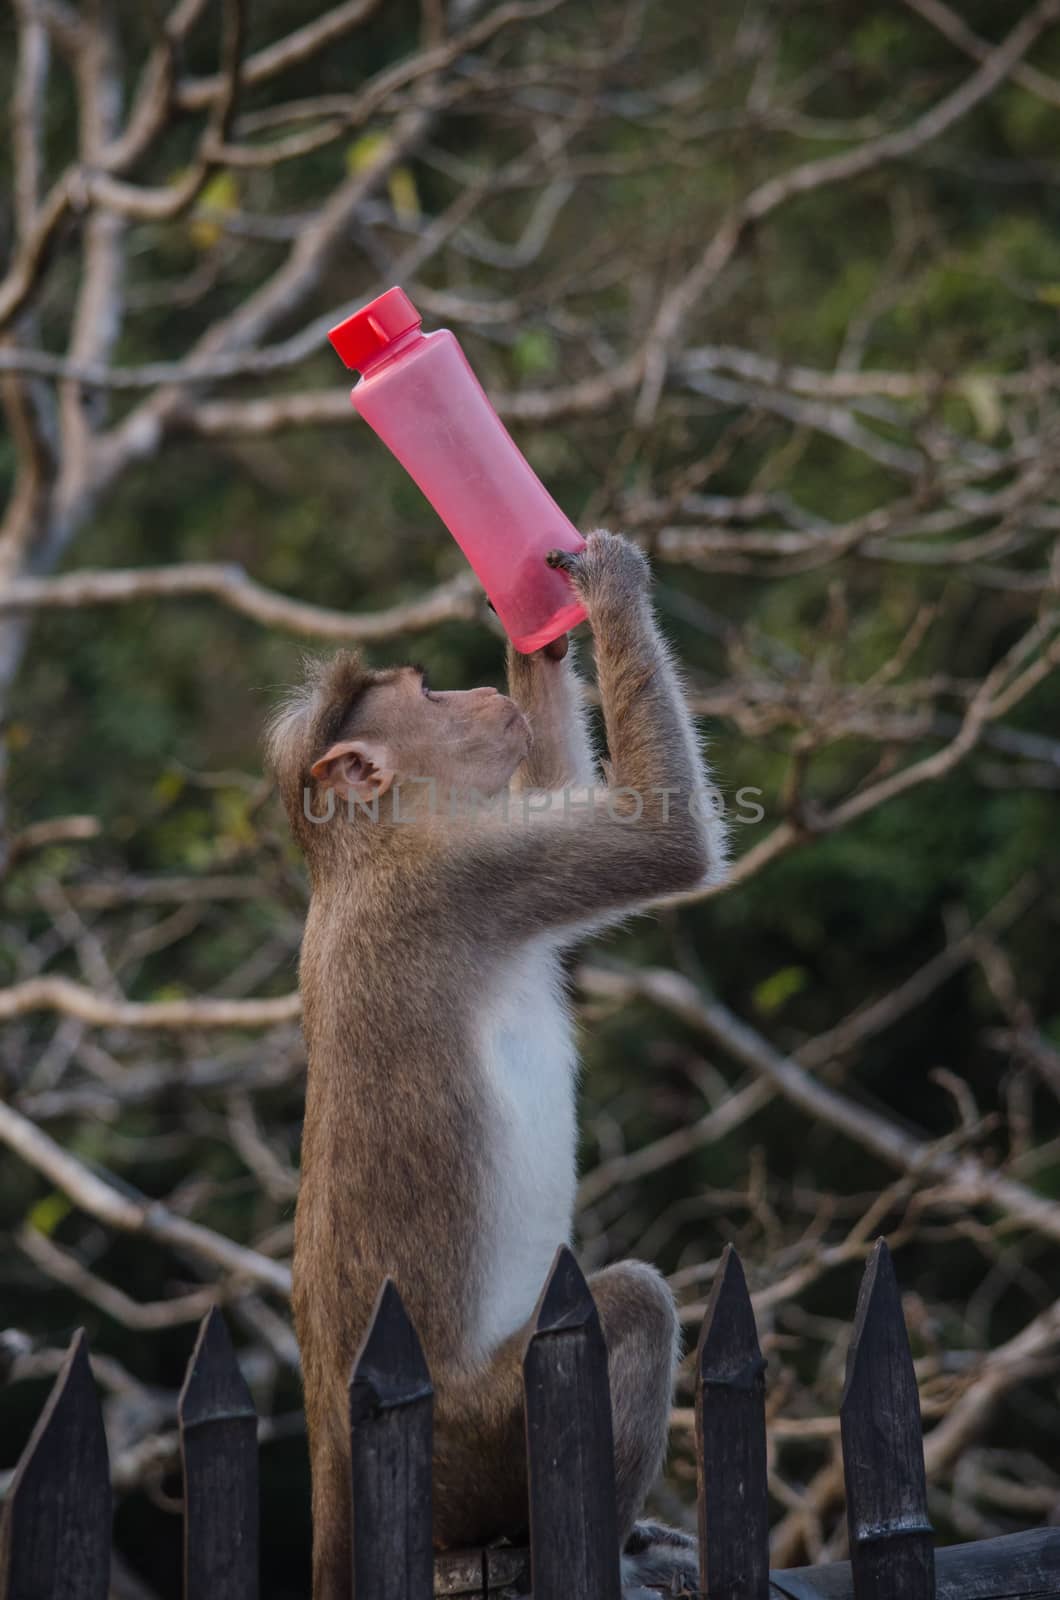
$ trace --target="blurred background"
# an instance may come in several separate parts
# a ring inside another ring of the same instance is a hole
[[[859,1276],[875,1236],[892,1246],[922,1389],[932,1516],[943,1540],[986,1537],[1060,1515],[1060,1006],[1058,484],[1060,405],[1060,28],[1055,5],[981,0],[564,0],[352,0],[339,4],[14,0],[0,22],[0,79],[10,124],[0,147],[0,480],[0,660],[4,769],[0,1215],[0,1486],[8,1481],[74,1328],[88,1328],[105,1405],[116,1496],[114,1595],[162,1600],[179,1594],[180,1528],[174,1405],[200,1316],[221,1303],[263,1418],[263,1594],[275,1600],[308,1592],[308,1469],[286,1292],[305,1071],[293,994],[306,882],[261,764],[261,725],[306,650],[359,640],[373,664],[417,658],[440,687],[502,681],[502,642],[457,549],[405,474],[353,413],[326,328],[397,281],[434,326],[452,327],[522,449],[574,521],[626,529],[652,553],[658,610],[682,660],[733,823],[735,870],[723,890],[662,909],[583,949],[570,964],[585,1053],[580,1250],[588,1267],[634,1253],[669,1274],[693,1339],[726,1240],[743,1254],[768,1361],[775,1565],[838,1557],[846,1548],[836,1415]],[[692,1526],[691,1389],[681,1386],[660,1514]]]

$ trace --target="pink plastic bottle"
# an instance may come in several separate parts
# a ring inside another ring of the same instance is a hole
[[[329,332],[329,340],[346,365],[363,374],[351,393],[351,402],[410,474],[450,530],[482,583],[516,649],[524,653],[539,649],[587,616],[565,575],[548,567],[544,559],[550,549],[581,550],[585,542],[532,471],[492,407],[453,334],[445,328],[426,335],[420,332],[421,317],[403,291],[395,286]]]

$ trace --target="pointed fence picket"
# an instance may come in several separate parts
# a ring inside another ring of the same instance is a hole
[[[432,1386],[420,1342],[394,1284],[387,1278],[378,1296],[372,1319],[354,1364],[349,1389],[349,1412],[352,1455],[352,1557],[354,1596],[385,1600],[420,1600],[431,1593],[433,1578],[431,1519]]]
[[[584,1277],[570,1249],[561,1248],[538,1303],[524,1364],[531,1544],[531,1574],[534,1600],[620,1600],[620,1577],[607,1351],[596,1306]]]
[[[765,1362],[761,1355],[752,1306],[739,1256],[727,1245],[709,1298],[697,1350],[695,1415],[699,1485],[698,1504],[701,1575],[712,1600],[769,1600],[768,1488],[765,1413]]]
[[[893,1263],[885,1241],[878,1240],[861,1285],[840,1412],[853,1582],[856,1600],[886,1600],[898,1594],[905,1600],[935,1600],[933,1529],[928,1517],[919,1396]]]
[[[184,1600],[257,1600],[259,1525],[257,1415],[220,1312],[215,1308],[203,1319],[179,1398],[178,1415],[184,1476]]]
[[[48,1600],[54,1595],[67,1600],[106,1600],[109,1585],[112,1503],[109,1459],[99,1400],[90,1368],[84,1330],[78,1330],[20,1461],[6,1498],[0,1530],[0,1598],[6,1600]]]
[[[768,1496],[763,1361],[743,1270],[735,1251],[727,1248],[712,1290],[696,1354],[696,1404],[701,1590],[711,1600],[1018,1600],[1060,1600],[1060,1529],[1048,1528],[933,1552],[927,1505],[918,1395],[897,1282],[887,1246],[880,1240],[869,1260],[859,1295],[840,1414],[850,1533],[851,1562],[772,1573],[768,1571]],[[422,1348],[394,1284],[384,1283],[351,1374],[349,1397],[354,1600],[496,1600],[523,1592],[528,1555],[536,1600],[618,1600],[619,1580],[607,1351],[592,1294],[570,1251],[560,1250],[539,1301],[524,1360],[531,1551],[499,1547],[432,1558],[430,1487],[433,1391]],[[7,1491],[0,1520],[0,1600],[107,1600],[110,1567],[111,1493],[107,1446],[84,1333],[77,1332]],[[184,1600],[258,1600],[257,1418],[222,1318],[214,1309],[200,1327],[179,1403],[185,1502]]]

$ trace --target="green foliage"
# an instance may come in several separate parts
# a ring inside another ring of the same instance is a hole
[[[752,999],[757,1011],[768,1016],[780,1010],[786,1002],[804,990],[809,980],[809,974],[804,967],[788,966],[778,970],[756,984],[752,993]]]

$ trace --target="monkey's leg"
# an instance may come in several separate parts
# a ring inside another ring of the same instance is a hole
[[[621,1545],[625,1544],[647,1494],[661,1471],[667,1447],[672,1390],[680,1346],[680,1328],[672,1293],[658,1271],[643,1263],[627,1261],[602,1269],[588,1279],[599,1312],[608,1349],[615,1460],[617,1520]]]
[[[528,1504],[522,1375],[522,1359],[528,1328],[520,1328],[501,1344],[485,1366],[468,1375],[434,1372],[435,1398],[432,1478],[434,1543],[437,1549],[484,1544],[505,1534],[514,1540],[528,1528]]]
[[[350,1496],[351,1492],[351,1466],[349,1450],[342,1431],[346,1413],[345,1386],[336,1386],[333,1409],[310,1420],[310,1442],[313,1541],[312,1546],[312,1600],[350,1600],[351,1588]]]
[[[434,1482],[434,1535],[438,1546],[483,1543],[504,1533],[514,1537],[526,1528],[528,1516],[522,1362],[531,1327],[528,1323],[502,1343],[485,1369],[468,1376],[436,1379]],[[673,1380],[679,1347],[679,1326],[672,1295],[658,1272],[643,1263],[625,1262],[603,1269],[589,1278],[607,1343],[612,1403],[618,1530],[623,1545],[661,1465],[666,1451]]]
[[[669,1595],[699,1592],[697,1541],[681,1531],[655,1523],[635,1521],[662,1467],[667,1445],[674,1376],[680,1353],[680,1328],[672,1295],[664,1280],[652,1267],[628,1261],[597,1273],[588,1280],[600,1312],[608,1348],[615,1453],[616,1495],[622,1555],[623,1593],[645,1595],[661,1590]]]

